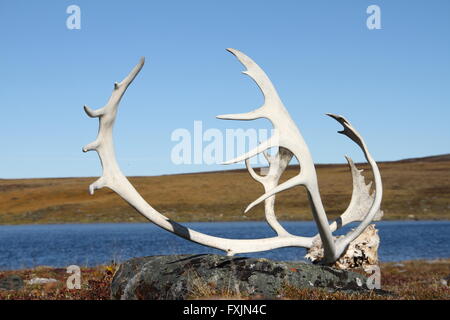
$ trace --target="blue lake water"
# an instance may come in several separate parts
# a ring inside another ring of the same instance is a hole
[[[221,251],[205,247],[180,238],[149,223],[138,224],[80,224],[44,225],[0,226],[0,269],[15,269],[32,267],[40,265],[63,267],[74,264],[82,266],[90,266],[109,263],[113,260],[119,262],[132,257],[154,255],[200,253],[222,253]],[[381,240],[379,255],[380,261],[396,261],[416,259],[450,258],[450,221],[388,221],[377,223]],[[192,229],[212,235],[230,238],[260,238],[274,236],[273,232],[265,222],[213,222],[209,223],[188,223],[184,224]],[[301,248],[284,248],[265,252],[248,254],[244,256],[262,257],[280,260],[303,260],[306,250]],[[284,228],[297,235],[312,236],[316,234],[316,225],[312,222],[283,222]],[[350,229],[346,227],[339,234]]]

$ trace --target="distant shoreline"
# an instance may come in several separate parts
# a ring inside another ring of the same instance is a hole
[[[106,221],[104,222],[68,222],[46,223],[40,223],[14,224],[0,224],[0,227],[7,226],[42,226],[75,225],[84,225],[107,224],[144,224],[148,223],[153,224],[149,221],[138,221],[132,222],[128,221],[120,222],[110,222]],[[372,223],[387,222],[435,222],[439,221],[446,222],[450,221],[450,218],[436,219],[407,219],[384,219],[380,221],[375,221]],[[197,223],[231,223],[254,222],[263,222],[266,220],[263,219],[259,220],[226,220],[204,221],[176,221],[182,224]],[[308,220],[279,220],[280,223],[287,222],[308,222],[315,223],[312,217]],[[358,222],[353,222],[356,224]],[[330,223],[332,222],[330,219]]]
[[[92,177],[75,178],[0,179],[0,225],[54,224],[67,223],[108,223],[147,222],[148,220],[139,214],[116,194],[108,189],[98,190],[92,197],[87,193],[88,186],[98,178]],[[263,192],[261,185],[253,180],[245,169],[142,177],[129,177],[130,181],[151,206],[174,221],[182,222],[231,221],[264,221],[264,205],[259,205],[244,216],[243,212],[248,204],[259,197]],[[383,181],[383,200],[381,208],[384,212],[383,220],[450,220],[450,154],[389,162],[378,162]],[[352,179],[347,164],[321,164],[316,166],[321,196],[329,221],[338,218],[345,210],[350,202],[352,190]],[[298,187],[276,195],[275,212],[280,221],[312,221],[311,209],[304,188]],[[298,166],[289,166],[281,179],[284,181],[298,173]],[[365,169],[366,184],[372,180],[370,168],[367,164],[357,164],[358,168]]]

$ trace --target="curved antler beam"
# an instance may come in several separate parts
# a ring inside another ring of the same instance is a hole
[[[326,114],[338,121],[344,128],[344,130],[338,132],[347,136],[356,143],[358,144],[363,151],[366,159],[370,165],[373,171],[375,186],[375,193],[372,205],[362,221],[358,226],[343,237],[336,240],[336,251],[334,257],[325,257],[327,261],[335,261],[345,252],[349,244],[357,238],[376,217],[382,215],[380,212],[380,208],[382,197],[382,184],[381,175],[375,161],[369,152],[367,147],[364,141],[360,135],[344,117],[332,114]]]
[[[83,148],[84,152],[94,150],[98,153],[103,169],[103,174],[97,181],[90,185],[89,190],[92,195],[96,189],[107,187],[114,191],[132,206],[141,214],[149,220],[162,228],[188,240],[224,251],[229,255],[270,250],[282,247],[296,246],[308,248],[312,246],[312,238],[305,238],[287,234],[269,238],[259,239],[232,239],[216,237],[205,234],[192,230],[177,223],[171,220],[157,211],[146,202],[122,173],[116,160],[113,141],[113,129],[120,101],[126,90],[142,68],[144,64],[144,58],[142,58],[127,77],[121,83],[115,83],[113,92],[109,100],[105,106],[97,110],[93,110],[85,105],[84,109],[89,116],[99,118],[99,131],[96,140]]]

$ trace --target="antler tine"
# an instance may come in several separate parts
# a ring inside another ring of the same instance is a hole
[[[267,140],[261,143],[256,147],[250,151],[242,155],[230,160],[228,160],[222,163],[224,165],[236,163],[240,162],[253,157],[264,151],[273,147],[275,147],[279,146],[279,139],[276,134]]]
[[[340,123],[344,128],[345,129],[337,132],[344,135],[345,135],[358,144],[365,154],[367,150],[367,149],[363,140],[359,133],[353,128],[349,121],[342,116],[334,114],[328,113],[326,115],[334,119]]]
[[[301,176],[297,176],[271,189],[254,201],[252,203],[248,205],[244,212],[245,214],[249,211],[254,207],[263,201],[264,201],[270,197],[273,196],[278,193],[299,185],[304,184],[305,182],[304,178]]]
[[[99,117],[104,112],[104,108],[101,108],[97,110],[94,110],[89,107],[85,105],[84,108],[85,111],[88,116],[92,118]]]
[[[277,104],[281,101],[275,88],[270,80],[264,71],[249,57],[242,52],[236,49],[228,48],[227,50],[235,56],[246,68],[242,73],[247,75],[254,80],[260,89],[264,96],[265,101],[260,109],[262,109],[267,105]]]
[[[247,113],[235,114],[228,114],[220,115],[216,116],[217,119],[228,120],[253,120],[258,119],[264,117],[264,113],[259,109],[257,109]]]
[[[248,171],[252,178],[257,181],[261,183],[262,185],[268,178],[267,174],[266,176],[258,175],[254,170],[250,163],[250,159],[245,159],[245,164]]]

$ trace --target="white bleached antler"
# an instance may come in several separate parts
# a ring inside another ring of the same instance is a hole
[[[98,153],[103,169],[103,175],[89,187],[91,195],[97,189],[108,187],[114,191],[132,206],[141,214],[160,227],[188,240],[204,245],[225,251],[228,255],[269,250],[282,247],[295,246],[309,248],[312,244],[312,239],[300,237],[288,234],[279,235],[275,237],[260,239],[230,239],[211,236],[187,228],[171,220],[160,213],[148,204],[135,189],[121,171],[117,163],[115,156],[112,133],[120,100],[128,87],[142,68],[144,64],[143,57],[127,77],[121,83],[115,83],[113,92],[108,102],[102,109],[94,110],[85,106],[86,113],[91,117],[99,117],[99,132],[96,140],[83,148],[84,152],[94,150]]]
[[[238,114],[230,114],[217,116],[221,119],[234,120],[251,120],[262,118],[270,120],[275,130],[276,134],[249,152],[224,163],[229,164],[246,160],[272,147],[278,146],[289,150],[300,162],[301,172],[287,181],[271,189],[248,206],[245,212],[279,192],[301,185],[306,188],[311,205],[314,219],[318,227],[320,237],[324,248],[325,262],[333,262],[345,251],[348,244],[356,238],[368,225],[373,219],[379,210],[382,192],[380,175],[376,163],[370,155],[363,140],[358,133],[344,117],[328,114],[344,126],[344,130],[339,132],[346,135],[360,146],[373,170],[375,179],[375,198],[368,213],[367,213],[359,226],[341,239],[334,241],[332,235],[321,199],[314,164],[308,148],[298,129],[283,104],[270,80],[261,68],[251,59],[240,51],[233,49],[227,49],[248,69],[242,73],[249,75],[254,80],[261,90],[264,96],[264,104],[259,108],[248,113]],[[354,211],[351,207],[349,213]]]
[[[341,223],[337,221],[329,226],[327,218],[320,197],[315,168],[307,146],[294,122],[285,108],[270,80],[261,68],[243,53],[233,49],[227,49],[232,53],[247,67],[246,73],[259,85],[265,97],[265,103],[260,108],[248,113],[217,116],[222,119],[251,120],[264,117],[272,121],[276,134],[249,152],[226,163],[233,163],[248,159],[272,147],[279,147],[278,155],[274,156],[265,154],[270,166],[268,176],[258,176],[246,160],[246,165],[252,177],[264,185],[265,194],[248,206],[247,211],[264,200],[266,204],[266,218],[269,224],[277,233],[276,237],[260,239],[230,239],[211,236],[187,228],[169,219],[150,206],[139,194],[120,170],[115,157],[112,133],[118,107],[123,94],[145,64],[143,58],[123,81],[115,84],[113,92],[107,104],[101,109],[93,110],[85,106],[86,113],[91,117],[99,117],[99,132],[96,140],[85,147],[83,151],[95,150],[98,154],[103,168],[103,175],[89,187],[91,194],[97,189],[107,187],[113,190],[145,217],[160,227],[188,240],[225,251],[229,255],[240,253],[264,251],[282,247],[295,246],[311,248],[314,238],[301,237],[290,234],[277,222],[274,211],[275,194],[301,184],[307,189],[314,219],[317,224],[325,255],[325,262],[334,262],[345,251],[347,246],[365,229],[379,211],[381,199],[381,178],[375,162],[368,152],[363,140],[348,122],[340,116],[330,115],[344,126],[342,133],[354,140],[362,149],[373,170],[375,179],[375,198],[366,198],[365,193],[369,193],[363,179],[361,184],[360,174],[350,161],[354,185],[358,188],[353,192],[351,204],[341,217]],[[302,168],[298,175],[277,186],[280,177],[293,156],[297,158]],[[343,224],[355,220],[363,220],[357,228],[335,242],[331,233]],[[358,205],[360,199],[373,200],[367,214],[363,214]]]

